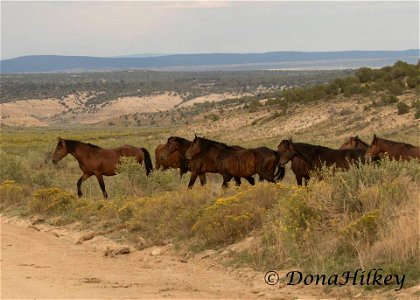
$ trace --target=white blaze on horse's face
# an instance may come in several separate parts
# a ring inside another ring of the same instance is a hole
[[[59,139],[58,143],[54,152],[52,160],[53,164],[57,164],[58,162],[59,161],[68,154],[65,142],[61,139]]]

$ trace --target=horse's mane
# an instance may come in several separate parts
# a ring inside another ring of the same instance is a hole
[[[354,139],[355,139],[362,144],[367,147],[369,147],[369,144],[365,142],[358,137],[354,137]]]
[[[293,143],[293,145],[298,145],[299,147],[303,147],[307,149],[311,149],[324,150],[334,150],[332,149],[324,146],[318,145],[316,145],[304,143]]]
[[[302,152],[302,150],[308,150],[312,152],[318,149],[323,148],[328,149],[330,149],[322,146],[321,146],[303,143],[293,143],[293,146],[295,151],[303,160],[311,165],[313,164],[311,159],[309,157],[308,159],[307,153]],[[300,147],[305,148],[303,149],[299,149]],[[312,153],[311,152],[311,157],[312,155]]]
[[[64,139],[66,146],[68,152],[74,152],[80,144],[81,145],[86,145],[92,148],[96,149],[100,149],[101,147],[98,146],[90,143],[86,143],[75,140],[66,140]]]
[[[184,138],[177,136],[172,136],[168,138],[167,142],[169,142],[169,140],[174,140],[179,143],[184,144],[188,144],[186,143],[190,144],[191,142],[188,140]]]
[[[377,137],[375,138],[379,140],[380,140],[388,144],[395,145],[393,146],[398,145],[402,145],[408,147],[417,148],[416,146],[406,143],[394,141],[381,138]]]
[[[215,146],[220,146],[225,148],[229,148],[231,147],[226,144],[221,142],[211,140],[201,137],[197,137],[197,138],[202,146],[203,146],[203,148],[207,149],[211,147],[217,145]]]

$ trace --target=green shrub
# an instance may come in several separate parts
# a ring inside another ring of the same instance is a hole
[[[398,101],[398,97],[392,94],[388,95],[383,95],[381,98],[382,102],[386,105],[393,104],[393,103],[397,103]]]
[[[408,113],[410,108],[408,105],[403,102],[399,102],[397,105],[398,113],[398,115],[400,115]]]

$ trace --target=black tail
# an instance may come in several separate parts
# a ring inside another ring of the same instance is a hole
[[[276,171],[274,176],[275,181],[280,181],[284,178],[285,174],[285,169],[280,163],[280,155],[277,153],[276,152],[275,164],[277,167],[277,171]]]
[[[275,177],[275,181],[278,181],[283,179],[285,175],[285,168],[280,165],[278,165],[278,169],[276,174]]]
[[[189,162],[186,158],[182,158],[180,164],[180,176],[182,179],[183,174],[187,173],[189,170]]]
[[[151,159],[149,152],[145,148],[141,148],[144,154],[144,162],[146,170],[146,175],[148,175],[152,172],[153,168],[152,162]]]

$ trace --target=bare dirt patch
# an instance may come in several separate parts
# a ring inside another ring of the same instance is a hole
[[[2,298],[148,298],[235,298],[276,297],[307,296],[306,292],[293,289],[281,290],[266,285],[261,274],[251,271],[241,274],[228,270],[211,260],[200,257],[183,259],[176,255],[172,246],[154,247],[108,258],[104,254],[104,248],[115,249],[122,246],[103,237],[98,236],[81,244],[76,244],[77,238],[84,233],[68,231],[62,228],[45,232],[49,227],[40,223],[41,232],[27,227],[31,223],[23,220],[2,217],[1,248],[2,259],[1,264]],[[53,234],[59,232],[61,237]]]

